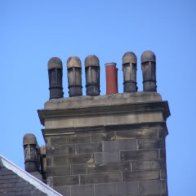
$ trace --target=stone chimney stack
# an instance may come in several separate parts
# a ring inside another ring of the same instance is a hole
[[[73,196],[126,196],[130,195],[145,196],[167,196],[167,176],[165,140],[168,133],[166,122],[170,114],[168,102],[162,99],[161,95],[156,92],[156,59],[154,53],[150,51],[145,51],[142,55],[141,60],[143,80],[143,91],[137,91],[137,60],[136,55],[132,52],[125,53],[122,58],[123,77],[124,93],[118,93],[117,72],[117,68],[115,63],[106,63],[106,95],[98,96],[100,91],[100,83],[99,74],[100,70],[99,59],[95,56],[87,56],[85,60],[86,86],[86,94],[89,96],[82,96],[81,60],[77,57],[70,57],[67,62],[68,72],[68,77],[69,97],[64,99],[49,100],[44,104],[44,108],[38,111],[39,117],[41,122],[44,127],[42,131],[46,144],[45,164],[45,171],[47,183],[64,195]],[[27,168],[31,167],[36,168],[36,149],[35,139],[32,148],[25,138],[24,148],[28,158],[25,162]],[[28,152],[33,152],[35,153],[29,155]],[[30,162],[34,166],[29,166]]]

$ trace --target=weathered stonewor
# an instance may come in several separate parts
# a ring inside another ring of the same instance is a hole
[[[53,99],[45,103],[44,109],[38,111],[41,122],[45,127],[43,133],[47,147],[46,155],[47,163],[46,173],[47,183],[66,196],[108,196],[149,195],[164,196],[168,195],[167,190],[166,159],[165,138],[167,134],[166,119],[170,114],[167,102],[162,100],[160,95],[155,92],[136,92],[132,93],[115,94],[104,96],[96,96],[74,97],[62,99]]]

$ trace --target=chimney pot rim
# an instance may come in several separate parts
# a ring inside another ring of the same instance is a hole
[[[107,62],[109,63],[105,63],[106,68],[108,66],[116,67],[117,63],[113,62]]]

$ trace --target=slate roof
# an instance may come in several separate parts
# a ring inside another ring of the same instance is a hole
[[[35,196],[33,195],[39,196],[43,196],[47,195],[52,196],[62,196],[62,195],[38,179],[22,169],[16,166],[16,165],[9,161],[7,159],[0,155],[0,195],[3,196],[3,195],[10,196],[25,196],[30,195]]]

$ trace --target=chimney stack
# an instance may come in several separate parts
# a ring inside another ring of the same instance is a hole
[[[136,55],[132,52],[126,52],[122,57],[122,64],[124,93],[118,93],[117,63],[105,63],[106,79],[106,96],[98,96],[100,91],[100,66],[99,59],[94,55],[87,56],[85,59],[86,95],[88,96],[59,99],[53,101],[49,101],[44,104],[44,109],[38,110],[39,117],[41,122],[44,127],[42,131],[46,144],[46,148],[39,148],[41,166],[38,167],[36,141],[35,137],[31,136],[24,139],[25,161],[25,168],[31,171],[40,168],[42,176],[50,186],[64,195],[74,196],[78,195],[93,196],[131,195],[152,196],[168,196],[167,183],[167,177],[166,154],[165,140],[168,133],[166,121],[170,114],[168,103],[169,102],[162,100],[160,93],[156,93],[156,58],[153,52],[149,51],[145,51],[141,57],[141,65],[143,77],[143,91],[137,92],[137,60]],[[70,57],[67,62],[67,68],[69,93],[69,97],[82,95],[81,62],[78,57]],[[33,142],[28,141],[32,138]]]
[[[63,71],[61,70],[63,69],[62,64],[62,60],[57,57],[52,57],[48,62],[48,68],[49,82],[50,98],[50,99],[61,98],[63,97],[63,93],[62,80]]]
[[[85,58],[85,65],[86,83],[86,94],[90,96],[95,96],[100,94],[100,66],[98,57],[94,55],[90,55]]]
[[[137,90],[137,80],[136,82],[137,75],[136,70],[137,72],[137,59],[136,55],[132,52],[127,52],[123,55],[122,59],[123,73],[123,77],[124,83],[123,81],[124,88],[124,92],[136,92]]]
[[[71,97],[76,96],[81,96],[82,94],[82,85],[81,68],[81,62],[80,58],[76,56],[71,56],[73,57],[69,57],[67,61],[67,65],[68,79],[69,96]]]
[[[111,94],[115,94],[118,93],[118,78],[117,73],[118,69],[116,67],[116,63],[106,63],[106,93],[107,95]]]
[[[148,51],[144,51],[141,57],[142,68],[143,78],[143,90],[147,92],[156,92],[157,87],[156,84],[156,58],[155,54],[151,51],[147,50]]]

